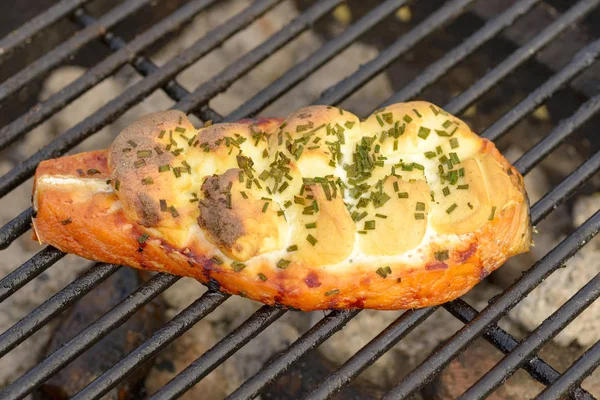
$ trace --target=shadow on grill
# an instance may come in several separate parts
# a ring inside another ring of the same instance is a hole
[[[367,2],[356,0],[157,0],[63,0],[58,2],[23,0],[0,15],[0,233],[0,381],[0,398],[73,399],[121,398],[286,399],[423,399],[600,398],[600,302],[599,231],[600,139],[594,128],[600,121],[600,69],[596,60],[600,54],[600,0],[446,0],[384,0]],[[361,310],[303,313],[260,305],[243,298],[209,290],[191,279],[161,273],[150,275],[115,265],[89,262],[29,240],[31,178],[39,162],[73,152],[107,148],[119,131],[144,114],[173,107],[190,114],[193,123],[233,121],[258,115],[281,116],[308,104],[338,105],[364,117],[382,105],[415,99],[431,101],[466,121],[474,131],[493,141],[525,177],[536,233],[533,251],[514,258],[458,300],[437,307],[399,312]]]

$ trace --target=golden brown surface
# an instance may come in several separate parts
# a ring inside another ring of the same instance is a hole
[[[531,239],[529,211],[522,178],[489,141],[478,137],[461,121],[427,102],[399,103],[379,110],[362,122],[353,114],[335,107],[315,106],[300,109],[284,120],[268,119],[216,125],[196,130],[182,113],[173,111],[152,114],[122,131],[108,151],[90,152],[42,162],[36,172],[34,194],[34,232],[39,241],[86,258],[181,275],[218,283],[224,292],[238,294],[269,304],[280,304],[305,310],[340,308],[404,309],[440,304],[462,295],[511,256],[528,250]]]

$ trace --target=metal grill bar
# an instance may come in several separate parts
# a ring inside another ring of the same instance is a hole
[[[0,398],[13,399],[20,399],[24,397],[72,360],[115,328],[123,323],[135,312],[173,284],[181,277],[160,273],[147,282],[76,336],[26,373],[0,392]]]
[[[208,291],[167,323],[164,327],[155,332],[151,337],[111,368],[75,395],[72,399],[98,399],[133,372],[136,368],[140,366],[203,318],[228,299],[229,295],[213,291]]]
[[[598,341],[589,349],[568,369],[565,372],[560,379],[551,386],[545,389],[536,399],[539,400],[558,400],[564,398],[565,395],[578,385],[600,365],[600,341]]]
[[[573,116],[563,121],[549,134],[542,140],[535,145],[532,149],[522,156],[513,164],[522,174],[528,172],[535,167],[538,163],[555,149],[572,133],[597,113],[600,109],[600,94],[589,100],[581,106]]]
[[[139,65],[138,71],[142,72],[144,76],[153,71],[152,67],[148,69],[145,57],[140,57],[139,53],[166,35],[175,31],[182,25],[189,21],[196,15],[215,3],[216,0],[195,0],[185,5],[128,43],[108,32],[102,35],[104,41],[114,53],[87,71],[80,77],[45,101],[38,104],[25,114],[0,130],[0,149],[5,148],[12,143],[65,107],[72,101],[129,62],[135,67]],[[98,22],[88,15],[81,9],[73,16],[79,24],[86,28]],[[168,83],[165,89],[170,91]]]
[[[327,43],[318,50],[314,52],[305,60],[297,64],[281,77],[259,92],[229,115],[226,121],[236,121],[255,114],[262,109],[273,102],[282,95],[346,48],[366,32],[407,2],[409,0],[388,0],[372,10],[355,23],[346,29],[343,33]]]
[[[436,311],[438,307],[423,308],[425,309],[410,310],[405,312],[347,361],[337,370],[331,374],[316,388],[303,398],[306,400],[327,399],[340,390],[363,371],[372,364],[395,345],[413,329]]]
[[[483,132],[481,136],[494,141],[502,136],[522,118],[531,112],[544,101],[551,96],[566,83],[590,66],[600,54],[600,40],[596,40],[578,52],[573,58],[569,64],[530,94],[527,98],[522,101],[509,112]]]
[[[0,357],[4,355],[24,341],[42,327],[50,320],[86,294],[121,267],[113,264],[98,263],[83,274],[34,310],[6,331],[0,337]]]
[[[178,73],[209,52],[283,0],[257,0],[238,14],[211,31],[187,49],[172,59],[155,73],[125,90],[120,96],[112,100],[89,117],[68,130],[62,135],[47,145],[6,174],[0,178],[0,198],[10,191],[32,175],[40,161],[50,158],[58,157],[123,114],[132,106],[136,104],[156,89],[163,86]]]
[[[63,257],[64,253],[52,247],[45,247],[44,249],[37,253],[18,268],[13,271],[0,280],[0,303],[41,273]]]
[[[531,355],[541,349],[546,342],[554,337],[600,296],[600,274],[598,274],[549,317],[511,352],[507,355],[463,394],[460,398],[461,400],[480,399],[486,397],[514,373]]]
[[[600,230],[600,211],[598,211],[580,227],[535,264],[528,272],[506,291],[487,306],[472,322],[461,329],[446,342],[439,350],[435,352],[411,372],[393,389],[381,399],[386,400],[408,397],[429,382],[431,378],[441,371],[448,363],[468,346],[473,340],[482,335],[489,325],[496,322],[548,276],[587,243]]]
[[[248,380],[225,399],[228,400],[237,400],[248,399],[256,397],[262,388],[279,376],[288,367],[309,351],[318,346],[336,332],[343,328],[344,325],[360,312],[360,310],[344,310],[331,312],[297,340],[284,352],[272,360],[256,374]]]
[[[532,356],[528,361],[521,366],[524,369],[535,379],[544,384],[548,385],[556,381],[561,377],[560,373],[537,356]],[[505,353],[512,352],[519,342],[508,333],[493,323],[484,333],[484,337],[493,345],[501,351]],[[444,305],[444,308],[459,320],[466,324],[471,322],[478,314],[477,310],[462,300],[458,299]],[[593,396],[582,388],[578,387],[574,389],[575,398],[579,400],[594,400]]]
[[[157,71],[160,68],[150,60],[144,56],[138,56],[131,64],[134,69],[144,77]],[[172,99],[177,101],[190,93],[175,80],[171,80],[163,87],[163,91]],[[128,45],[125,41],[111,32],[107,32],[102,38],[104,43],[113,51],[118,51]],[[74,16],[77,22],[84,28],[94,23],[95,19],[88,15],[82,10],[78,10]],[[207,120],[213,118],[216,114],[219,119],[221,117],[213,110],[207,111],[205,108],[193,113],[201,120]],[[213,4],[215,0],[211,0],[210,2],[204,1],[201,5],[205,8],[209,5]],[[194,17],[193,13],[186,12],[183,16],[189,18]],[[183,9],[178,10],[182,11]]]
[[[531,219],[533,224],[537,223],[547,216],[551,212],[559,206],[582,185],[600,170],[600,152],[597,153],[573,172],[552,190],[536,203],[536,207],[531,208]]]
[[[390,46],[383,51],[375,58],[359,68],[356,72],[326,90],[313,104],[330,105],[337,105],[361,87],[391,64],[395,60],[405,53],[430,34],[443,26],[448,24],[463,12],[466,7],[475,1],[473,0],[454,0],[445,4],[420,23],[409,32],[400,38]]]
[[[452,100],[444,109],[450,113],[457,115],[465,110],[474,102],[486,93],[501,80],[533,56],[547,45],[566,29],[579,20],[591,12],[600,2],[595,0],[582,0],[572,7],[525,44],[487,73],[480,79],[457,97]]]
[[[319,19],[336,6],[343,0],[323,0],[314,5],[260,45],[251,50],[208,81],[199,86],[196,90],[173,106],[173,108],[188,113],[206,103],[212,98],[230,86],[233,82],[256,66],[274,52],[281,48],[294,38],[307,29]]]
[[[77,8],[90,0],[63,0],[32,19],[23,25],[18,29],[12,32],[0,41],[0,57],[9,54],[12,50],[25,42],[41,31],[72,12]]]
[[[29,208],[20,213],[19,215],[0,228],[0,250],[8,248],[10,244],[24,233],[30,228],[31,219],[33,216],[33,210],[30,206]]]
[[[284,314],[286,311],[280,308],[275,308],[264,306],[253,314],[236,329],[200,357],[151,397],[152,400],[167,399],[176,399],[207,375],[219,365]]]
[[[512,24],[540,1],[538,0],[523,0],[516,3],[492,20],[488,21],[484,26],[458,46],[446,54],[439,60],[426,69],[401,90],[384,102],[381,106],[386,106],[393,103],[407,101],[421,93],[427,87],[433,83],[453,67],[501,31]]]
[[[89,42],[101,36],[104,29],[109,29],[113,26],[136,12],[144,6],[149,4],[151,0],[131,0],[121,4],[113,9],[98,20],[97,24],[83,30],[32,63],[19,72],[3,82],[0,86],[0,102],[5,100],[9,96],[21,88],[29,82],[39,77],[44,73],[49,71],[65,60],[79,49]]]

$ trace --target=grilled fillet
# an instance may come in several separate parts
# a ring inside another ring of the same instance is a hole
[[[531,242],[529,207],[522,176],[509,164],[490,141],[480,138],[463,122],[430,103],[414,102],[390,105],[361,121],[354,114],[336,107],[313,106],[300,109],[284,119],[263,119],[217,124],[196,130],[183,113],[174,110],[149,115],[122,131],[109,150],[83,153],[42,162],[35,173],[33,234],[37,240],[86,258],[190,277],[218,286],[222,292],[242,295],[264,303],[306,310],[350,308],[405,309],[436,305],[459,297],[512,256],[528,250]]]

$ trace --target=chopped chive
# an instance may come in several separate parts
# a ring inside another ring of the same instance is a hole
[[[346,121],[344,125],[347,129],[352,129],[355,124],[355,122],[353,121]]]
[[[402,192],[398,193],[398,198],[409,198],[409,193],[407,192]]]
[[[77,169],[77,172],[79,176],[84,176],[85,174],[83,170],[81,169]]]
[[[425,214],[423,213],[414,213],[414,216],[415,220],[424,220],[425,218]]]
[[[368,220],[370,221],[365,221],[364,228],[364,230],[374,230],[376,226],[376,221],[374,220]]]
[[[436,157],[436,153],[432,151],[428,151],[424,153],[424,154],[427,159],[431,159]]]
[[[154,182],[152,178],[151,177],[147,177],[143,179],[141,180],[143,181],[141,181],[143,185],[152,185]]]
[[[453,203],[447,210],[446,208],[446,213],[449,214],[450,214],[457,208],[457,204],[455,203]]]
[[[248,196],[245,191],[240,191],[240,193],[244,199],[248,199]]]
[[[425,203],[419,202],[417,202],[415,207],[416,211],[425,211]]]
[[[335,289],[325,292],[325,296],[330,296],[335,295],[340,293],[340,290],[338,289]]]
[[[378,114],[377,116],[376,114],[376,118],[380,126],[382,127],[384,126],[384,122],[383,121]]]
[[[413,112],[420,118],[422,118],[422,115],[415,109],[413,109]]]
[[[457,189],[465,190],[469,188],[469,185],[468,184],[462,184],[464,185],[459,185],[458,184]]]
[[[458,176],[460,177],[464,177],[464,168],[460,168],[458,172]]]
[[[117,190],[118,191],[120,187],[120,182],[119,180],[115,180],[115,190]]]
[[[421,164],[413,162],[412,165],[415,168],[420,170],[424,170],[424,166]]]
[[[138,238],[138,243],[142,244],[146,242],[148,240],[149,236],[148,234],[144,233]]]
[[[443,129],[446,129],[453,123],[449,120],[447,120],[441,125],[445,128]]]
[[[313,246],[315,246],[317,242],[317,240],[318,239],[314,238],[310,233],[306,238],[309,243]]]
[[[430,132],[430,129],[422,126],[419,129],[417,136],[425,140],[429,136]]]
[[[393,183],[394,192],[398,192],[399,190],[398,182],[397,181]]]
[[[393,150],[395,151],[398,150],[398,140],[394,140],[393,146]]]
[[[453,164],[457,164],[460,163],[460,160],[457,154],[458,153],[452,152],[449,153],[450,157],[450,161],[451,160]]]
[[[63,225],[67,225],[71,223],[72,223],[72,219],[70,217],[66,219],[61,221],[62,226]]]
[[[182,127],[176,127],[174,130],[175,132],[182,133],[186,132],[186,129]]]
[[[443,188],[442,191],[444,195],[444,196],[448,196],[450,194],[450,190],[448,186],[447,186]]]
[[[165,130],[161,130],[158,136],[159,139],[162,139],[164,136],[166,132]]]
[[[170,213],[171,213],[172,217],[175,218],[179,216],[179,214],[175,207],[173,206],[171,206],[168,208]]]
[[[288,267],[291,262],[291,261],[283,259],[280,259],[276,264],[277,267],[281,269],[284,269]]]
[[[496,207],[497,206],[493,206],[491,212],[490,216],[489,216],[488,220],[493,220],[495,215]]]
[[[388,273],[386,269],[381,267],[374,271],[380,276],[385,279],[387,277]]]
[[[473,209],[473,205],[469,202],[467,204],[470,209]]]
[[[459,146],[458,138],[452,138],[449,143],[452,149],[458,148]]]
[[[430,108],[433,112],[435,116],[436,116],[441,112],[432,105],[429,106]]]
[[[127,142],[132,148],[136,148],[137,147],[137,143],[132,140],[128,140]]]
[[[374,215],[379,218],[386,219],[387,217],[387,215],[377,213],[377,214]]]
[[[179,178],[181,176],[181,172],[179,167],[176,167],[172,169],[173,172],[176,178]]]
[[[442,148],[441,146],[437,146],[436,149],[436,153],[439,154],[437,155],[442,154]]]
[[[413,122],[412,121],[413,119],[408,115],[404,115],[403,120],[407,123]]]
[[[445,261],[449,259],[449,252],[448,250],[445,250],[436,252],[434,253],[436,260],[441,261]]]
[[[162,173],[163,172],[169,171],[170,169],[170,165],[167,164],[159,166],[158,171]]]
[[[216,255],[211,258],[212,261],[219,265],[223,264],[223,260],[218,256]]]
[[[240,262],[234,261],[231,265],[234,271],[235,272],[239,272],[243,270],[246,266],[245,264]]]
[[[357,233],[362,235],[367,234],[367,232],[362,230],[361,231],[357,231]]]
[[[289,208],[292,204],[292,202],[288,200],[288,201],[285,202],[284,205],[285,208]]]
[[[299,204],[304,205],[305,203],[305,199],[301,197],[297,196],[294,196],[294,202],[295,204]]]
[[[100,171],[99,171],[95,169],[88,169],[87,171],[87,175],[91,175],[100,174]]]
[[[166,212],[167,210],[167,205],[166,200],[162,199],[160,199],[159,202],[160,206],[160,210],[163,212]]]
[[[147,163],[143,160],[145,159],[139,159],[134,162],[134,164],[135,168],[139,168],[145,165]]]
[[[264,213],[266,212],[269,205],[269,202],[267,201],[263,204],[262,211]]]
[[[286,250],[288,251],[286,252],[290,252],[297,251],[298,250],[298,246],[296,245],[293,245],[289,246]]]
[[[312,222],[312,223],[305,224],[305,228],[310,229],[315,229],[317,227],[317,223],[316,222]]]

